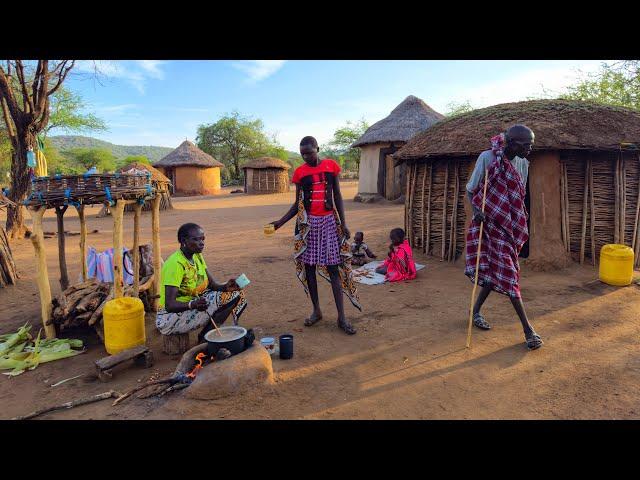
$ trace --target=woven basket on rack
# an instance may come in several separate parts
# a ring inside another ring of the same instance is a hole
[[[101,203],[107,200],[128,199],[155,196],[155,189],[151,183],[150,175],[138,174],[125,174],[118,173],[114,174],[66,175],[60,175],[45,177],[39,177],[32,180],[32,188],[29,198],[25,201],[25,205],[54,205],[66,202],[75,202],[87,204],[94,203]]]

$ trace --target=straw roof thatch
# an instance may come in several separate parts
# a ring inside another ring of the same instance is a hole
[[[444,115],[437,112],[430,107],[422,100],[412,95],[410,95],[393,110],[390,115],[372,125],[357,141],[352,144],[352,147],[359,147],[367,144],[395,142],[406,142],[416,134],[430,127],[435,123],[444,118]]]
[[[515,124],[525,124],[534,131],[536,138],[534,150],[619,150],[622,143],[640,144],[640,112],[625,108],[600,105],[588,102],[556,99],[557,100],[536,100],[502,104],[476,110],[444,120],[411,139],[405,146],[395,153],[394,157],[400,161],[437,156],[450,156],[475,155],[490,148],[490,138]]]
[[[152,165],[155,167],[165,167],[192,166],[207,168],[208,167],[225,167],[222,163],[218,161],[210,155],[204,152],[186,139],[183,143],[170,153],[157,162]]]
[[[247,163],[240,168],[244,169],[248,168],[253,169],[259,169],[274,168],[283,169],[287,170],[291,168],[289,164],[277,158],[271,157],[259,157]]]
[[[120,168],[118,171],[122,173],[128,171],[132,169],[141,170],[145,170],[151,173],[151,180],[161,183],[170,183],[170,180],[163,174],[153,166],[138,162],[134,162]]]

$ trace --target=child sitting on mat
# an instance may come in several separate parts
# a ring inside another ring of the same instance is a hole
[[[368,257],[372,259],[376,259],[376,255],[371,251],[366,243],[364,243],[364,237],[363,232],[356,232],[354,237],[354,241],[351,245],[352,260],[351,264],[354,266],[362,266],[367,263],[366,258]]]
[[[416,277],[416,266],[414,261],[411,247],[406,239],[404,230],[400,228],[396,228],[390,231],[390,244],[388,257],[381,266],[376,269],[376,273],[384,274],[387,281],[392,282],[415,279]]]

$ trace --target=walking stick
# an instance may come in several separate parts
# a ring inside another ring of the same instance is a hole
[[[479,233],[478,245],[475,272],[475,277],[474,286],[472,291],[470,307],[468,327],[466,343],[466,348],[470,348],[473,317],[473,309],[478,279],[481,250],[481,246],[483,230],[484,221],[481,221]],[[483,191],[482,208],[482,213],[484,213],[485,209],[486,194],[488,174],[488,170],[485,168],[485,179]]]

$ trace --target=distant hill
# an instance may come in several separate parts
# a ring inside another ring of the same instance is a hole
[[[172,148],[155,146],[128,146],[112,144],[112,143],[90,137],[80,136],[69,136],[62,135],[58,136],[51,136],[49,139],[53,145],[60,151],[76,148],[102,148],[110,150],[117,159],[121,159],[133,155],[145,155],[152,163],[158,161],[173,150]]]

